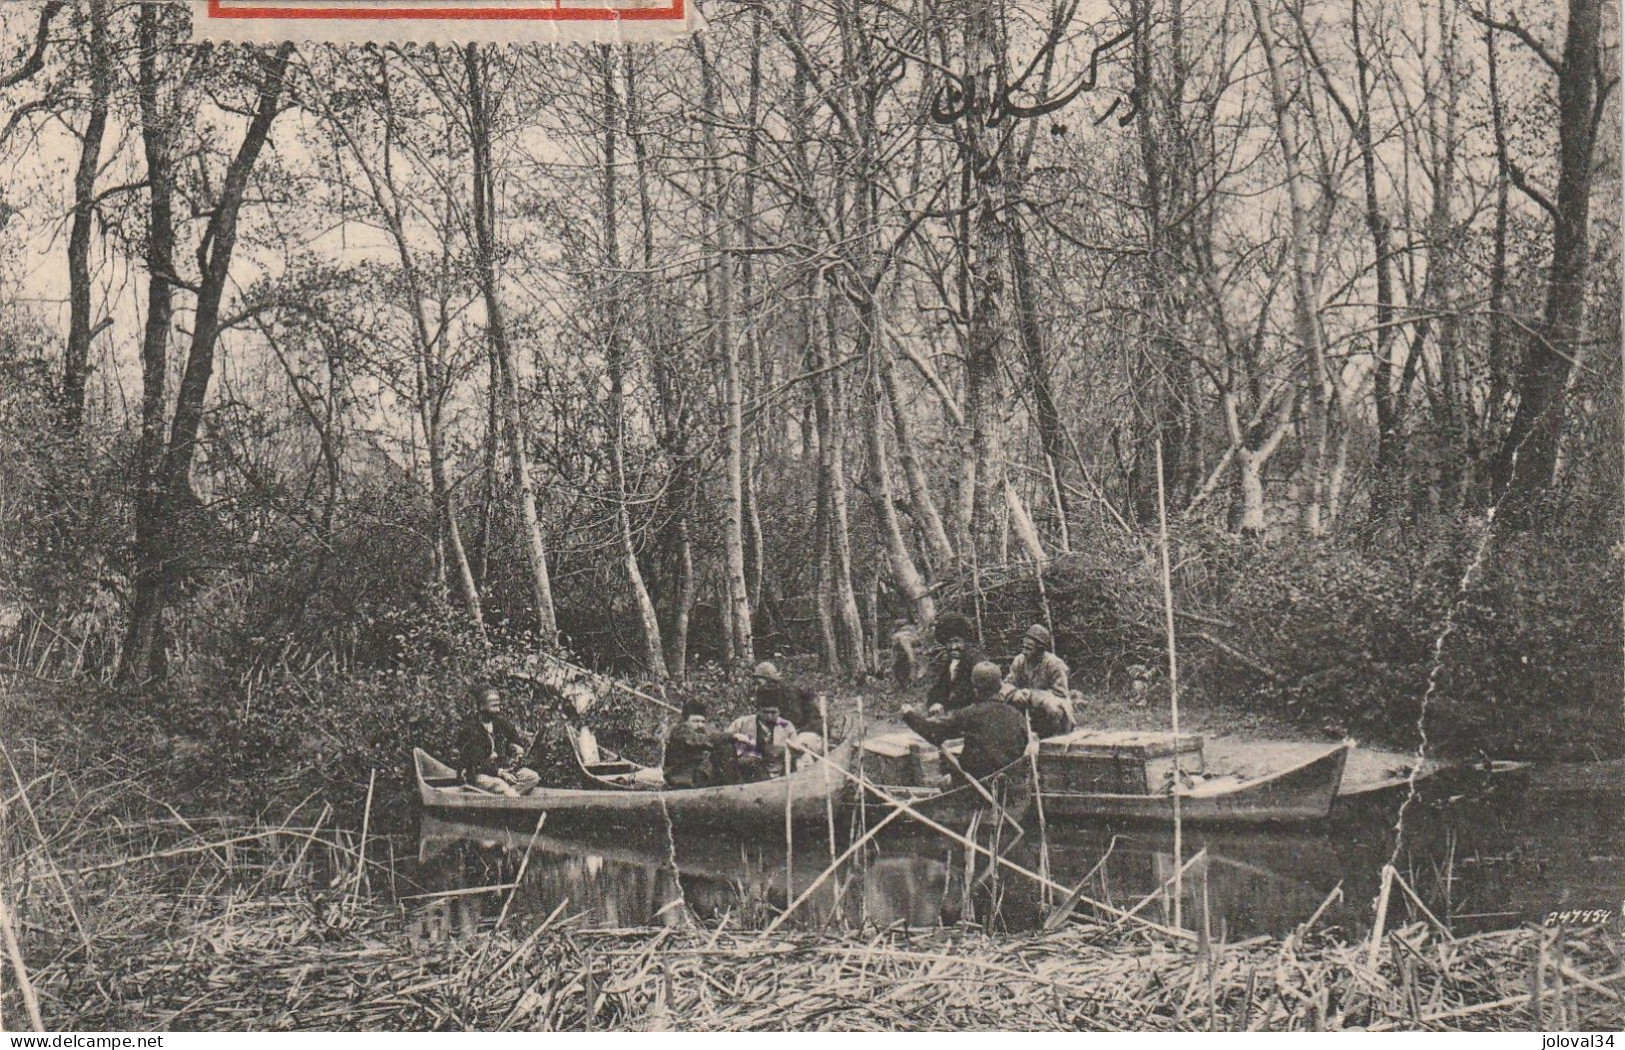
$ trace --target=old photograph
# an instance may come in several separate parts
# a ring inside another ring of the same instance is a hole
[[[1625,469],[1619,5],[1607,0],[0,0],[0,1029],[21,1033],[637,1031],[1618,1032],[1625,1028]]]

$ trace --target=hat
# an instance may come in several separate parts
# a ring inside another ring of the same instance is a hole
[[[703,700],[695,699],[689,699],[683,704],[682,711],[682,717],[686,719],[693,716],[699,716],[704,717],[708,715],[707,707]]]
[[[482,706],[488,696],[495,694],[500,701],[502,697],[502,692],[495,684],[483,683],[473,687],[470,691],[470,698],[472,703],[477,706]]]
[[[935,632],[939,640],[944,642],[954,639],[969,640],[974,633],[970,621],[964,615],[956,613],[947,613],[940,617],[937,622]]]
[[[762,661],[756,665],[752,673],[752,677],[775,681],[780,681],[780,674],[775,664],[770,661]]]
[[[988,661],[979,662],[972,670],[971,677],[973,687],[979,695],[989,687],[996,687],[1002,683],[1002,675],[998,665]]]
[[[1024,638],[1030,638],[1038,642],[1041,647],[1047,650],[1053,645],[1050,631],[1041,624],[1033,624],[1025,633]]]

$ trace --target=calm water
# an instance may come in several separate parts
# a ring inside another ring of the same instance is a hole
[[[1403,832],[1396,835],[1397,798],[1339,806],[1330,820],[1310,831],[1225,831],[1185,828],[1178,855],[1186,861],[1206,850],[1182,878],[1181,922],[1196,929],[1205,919],[1213,936],[1232,940],[1260,934],[1283,935],[1305,920],[1341,885],[1341,897],[1326,908],[1316,928],[1339,927],[1352,938],[1369,929],[1382,867],[1397,850],[1396,868],[1433,911],[1459,934],[1540,919],[1549,911],[1605,908],[1619,923],[1625,891],[1625,784],[1592,784],[1582,790],[1541,790],[1538,769],[1530,779],[1440,786],[1406,808]],[[509,917],[560,915],[590,928],[677,924],[691,917],[736,928],[763,926],[816,882],[817,888],[790,920],[798,926],[855,928],[973,923],[1010,931],[1039,927],[1046,913],[1045,890],[1015,872],[982,879],[985,861],[967,857],[965,847],[921,828],[888,831],[819,883],[833,856],[827,826],[796,827],[788,845],[782,828],[747,837],[710,833],[649,834],[549,825],[532,842],[533,825],[454,822],[423,816],[413,880],[432,892],[511,884],[531,846]],[[1156,894],[1178,868],[1172,830],[1153,826],[1050,828],[1046,840],[1030,817],[1026,836],[1006,856],[1068,888],[1087,880],[1086,896],[1126,909],[1155,894],[1140,913],[1163,924],[1174,921],[1172,893]],[[499,913],[509,893],[503,890],[406,901],[425,930],[471,928]],[[1411,919],[1396,891],[1390,924]],[[835,851],[845,850],[852,829],[838,828]]]

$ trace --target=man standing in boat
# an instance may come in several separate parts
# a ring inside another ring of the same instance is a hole
[[[815,753],[822,753],[825,728],[817,695],[811,691],[797,687],[784,681],[776,665],[769,660],[757,664],[753,671],[753,699],[759,709],[764,700],[778,710],[779,716],[797,728],[793,740],[797,748]]]
[[[949,711],[966,707],[976,702],[976,694],[972,679],[972,669],[985,658],[972,639],[974,632],[970,622],[963,614],[949,613],[938,618],[935,634],[943,647],[928,672],[929,679],[926,697],[929,710],[939,709]]]
[[[516,729],[503,715],[503,699],[501,691],[493,686],[485,686],[474,691],[475,709],[461,725],[458,735],[458,752],[461,772],[465,783],[491,793],[508,796],[524,795],[535,789],[541,778],[537,772],[520,764],[524,754],[524,746]]]
[[[1004,700],[1026,713],[1034,732],[1041,739],[1065,734],[1076,727],[1076,718],[1069,692],[1069,667],[1053,650],[1051,633],[1042,624],[1033,624],[1022,639],[1022,653],[1015,658],[1005,679]]]
[[[910,706],[903,709],[902,718],[908,727],[931,743],[940,745],[950,739],[963,738],[964,746],[958,760],[960,766],[969,776],[981,779],[1013,763],[1025,754],[1030,739],[1026,717],[1013,706],[999,700],[1002,681],[998,665],[983,661],[974,667],[971,676],[975,688],[974,703],[938,716],[922,715]]]
[[[796,727],[780,715],[775,694],[758,692],[756,696],[756,713],[742,716],[727,726],[727,733],[734,741],[739,781],[748,783],[785,775],[787,749],[796,735]]]

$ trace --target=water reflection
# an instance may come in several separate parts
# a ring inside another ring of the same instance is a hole
[[[828,831],[797,829],[787,849],[782,832],[759,838],[549,828],[532,838],[532,827],[451,821],[426,813],[422,820],[416,881],[438,892],[519,883],[508,906],[514,916],[564,915],[592,927],[671,925],[692,921],[761,928],[805,893],[790,922],[803,927],[921,927],[970,922],[1010,931],[1038,928],[1062,894],[1007,872],[987,877],[986,862],[953,841],[914,826],[890,830],[828,876],[832,854]],[[1391,798],[1343,808],[1313,831],[1227,831],[1187,827],[1177,857],[1170,830],[1145,826],[1050,828],[1046,838],[1033,829],[1006,854],[1013,862],[1102,903],[1166,924],[1174,922],[1173,875],[1182,868],[1178,913],[1184,925],[1226,940],[1287,933],[1325,904],[1317,926],[1359,937],[1368,927],[1383,865],[1394,855],[1396,802]],[[1420,800],[1408,808],[1395,868],[1457,934],[1539,920],[1549,910],[1625,907],[1625,816],[1616,794],[1518,790]],[[490,918],[505,905],[505,889],[458,896],[458,907]],[[842,851],[851,837],[846,831],[832,845]]]

